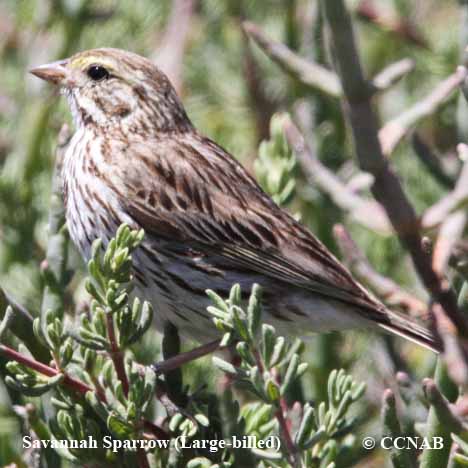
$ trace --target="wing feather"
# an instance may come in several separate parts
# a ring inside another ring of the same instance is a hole
[[[154,142],[152,154],[148,154],[148,141],[140,147],[132,148],[132,152],[141,153],[141,158],[136,157],[124,170],[125,177],[140,180],[151,181],[144,191],[131,189],[142,185],[128,183],[124,209],[150,236],[178,242],[202,252],[209,252],[225,258],[227,262],[325,296],[373,310],[379,305],[355,282],[347,271],[311,233],[280,208],[265,194],[254,180],[231,156],[210,140],[192,134],[179,141],[172,139]]]

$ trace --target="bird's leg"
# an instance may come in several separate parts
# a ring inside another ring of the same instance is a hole
[[[178,354],[163,361],[158,362],[152,365],[153,370],[158,374],[165,373],[178,368],[183,365],[187,363],[211,353],[217,350],[223,349],[226,347],[219,347],[220,340],[215,340],[189,351]]]

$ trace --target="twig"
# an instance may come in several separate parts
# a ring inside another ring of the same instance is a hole
[[[461,240],[453,247],[449,261],[449,265],[453,268],[468,282],[468,242]]]
[[[441,279],[432,268],[431,259],[422,249],[419,222],[413,207],[406,196],[396,175],[390,167],[384,155],[378,138],[377,119],[372,108],[354,39],[351,20],[342,0],[322,0],[322,6],[331,31],[331,38],[345,96],[345,110],[348,115],[354,137],[354,144],[360,167],[374,176],[374,183],[371,190],[377,201],[382,204],[400,240],[410,253],[416,270],[435,301],[441,304],[445,312],[455,324],[462,336],[468,336],[468,327],[464,317],[459,312],[456,299],[447,281]]]
[[[449,174],[447,172],[443,166],[441,160],[434,154],[429,146],[422,139],[417,132],[413,132],[411,139],[412,145],[415,153],[426,168],[439,183],[446,188],[452,190],[455,186],[455,179]]]
[[[350,269],[359,279],[369,285],[383,301],[389,304],[398,306],[415,317],[422,318],[427,318],[428,314],[428,308],[424,302],[402,289],[399,285],[389,278],[382,275],[374,270],[363,253],[359,248],[343,225],[339,224],[334,226],[333,233],[336,241],[344,258]]]
[[[167,385],[167,389],[168,397],[179,406],[185,406],[186,402],[186,396],[184,392],[182,372],[180,366],[165,373],[164,379]],[[169,359],[180,355],[180,337],[177,328],[171,322],[167,322],[164,327],[164,332],[162,342],[162,352],[164,361],[165,363]]]
[[[400,80],[404,76],[413,70],[415,66],[415,61],[409,58],[405,58],[387,66],[374,77],[371,83],[372,88],[376,91],[382,91],[387,89]]]
[[[289,430],[288,423],[285,418],[283,412],[283,410],[280,406],[275,412],[275,416],[278,421],[279,426],[285,443],[287,451],[289,455],[291,464],[296,467],[296,450]]]
[[[444,274],[448,265],[452,250],[455,245],[462,235],[467,221],[467,216],[466,211],[461,210],[459,212],[452,214],[444,221],[440,227],[434,249],[433,258],[433,267],[436,272],[440,274]]]
[[[404,40],[411,42],[421,47],[427,48],[428,45],[426,40],[410,21],[404,18],[399,18],[394,15],[384,14],[376,9],[372,2],[368,0],[362,0],[357,8],[357,13],[361,19],[368,21]]]
[[[0,353],[3,354],[10,359],[20,363],[48,377],[53,377],[57,375],[59,371],[34,359],[24,355],[13,349],[0,343]],[[64,380],[60,383],[71,389],[83,395],[84,395],[88,392],[95,392],[98,397],[102,402],[106,403],[107,401],[105,394],[98,389],[94,389],[85,383],[67,374],[64,374]],[[153,423],[145,420],[143,423],[143,427],[160,439],[170,439],[169,435],[164,430]]]
[[[243,28],[246,33],[264,52],[268,57],[276,63],[287,73],[304,85],[322,92],[327,95],[336,98],[342,97],[343,91],[338,76],[334,72],[329,70],[324,66],[303,58],[290,49],[285,45],[269,38],[262,30],[259,26],[246,20],[243,24]],[[414,63],[411,59],[407,58],[391,64],[377,74],[369,84],[369,92],[374,93],[386,90],[414,68]]]
[[[127,398],[129,390],[129,385],[127,376],[125,368],[124,357],[123,353],[120,349],[117,341],[115,333],[114,322],[112,313],[106,313],[106,321],[108,337],[109,342],[111,350],[109,354],[113,362],[117,375],[118,379],[121,381],[124,394]]]
[[[284,124],[284,131],[288,141],[295,153],[298,161],[306,177],[311,184],[318,187],[321,191],[329,195],[336,205],[348,213],[356,221],[370,229],[382,233],[387,234],[391,231],[391,227],[387,217],[381,206],[374,201],[365,199],[356,194],[333,173],[328,168],[324,166],[306,143],[299,131],[291,120],[286,120]]]
[[[296,468],[298,461],[296,456],[297,452],[290,431],[290,425],[286,419],[283,410],[281,403],[276,409],[275,413],[275,417],[278,421],[279,427],[285,443],[289,461],[294,468]],[[259,352],[257,349],[253,349],[253,355],[260,375],[263,375],[264,371],[264,366]]]
[[[457,148],[461,159],[465,162],[458,179],[455,189],[432,206],[426,210],[421,219],[421,223],[424,228],[433,228],[444,222],[450,214],[462,209],[468,204],[468,146],[464,144],[459,144]]]
[[[434,318],[437,332],[443,342],[444,350],[444,358],[450,377],[460,386],[465,385],[468,381],[468,375],[467,356],[462,344],[459,339],[456,329],[451,320],[446,316],[441,308],[439,304],[432,304],[432,314]]]
[[[153,55],[153,60],[169,78],[179,94],[182,90],[182,70],[183,60],[191,25],[191,23],[197,0],[174,0],[172,3],[172,8],[168,22],[159,46]]]
[[[22,354],[6,345],[0,344],[0,352],[10,359],[20,363],[40,373],[49,377],[53,377],[59,374],[59,371],[34,359]],[[89,391],[93,391],[93,389],[83,382],[72,377],[65,373],[64,377],[63,384],[71,389],[83,394]],[[104,394],[98,394],[100,399],[105,402],[106,398]]]
[[[152,367],[156,373],[166,373],[178,368],[182,365],[186,363],[204,356],[218,350],[226,349],[219,346],[220,340],[215,340],[192,350],[187,352],[184,352],[160,362],[153,364]]]
[[[384,155],[389,156],[395,149],[398,144],[417,122],[433,113],[452,96],[453,92],[461,85],[465,78],[467,73],[465,67],[458,67],[456,72],[451,75],[440,83],[425,97],[398,116],[386,123],[379,132],[379,139],[382,146],[382,151]]]
[[[332,97],[339,97],[342,92],[341,86],[338,78],[335,73],[320,65],[302,58],[292,51],[282,43],[274,41],[268,38],[258,26],[251,22],[247,21],[243,23],[243,28],[247,35],[276,63],[285,71],[304,84],[320,91]]]
[[[25,344],[36,359],[45,362],[50,359],[50,355],[49,351],[37,338],[33,331],[33,318],[31,314],[5,291],[0,286],[0,319],[3,318],[4,311],[6,310],[8,305],[12,307],[14,314],[11,322],[10,323],[9,330]]]

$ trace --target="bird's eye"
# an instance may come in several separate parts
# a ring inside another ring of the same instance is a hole
[[[91,79],[95,81],[99,81],[109,77],[109,73],[105,67],[98,65],[92,65],[87,69],[87,74]]]

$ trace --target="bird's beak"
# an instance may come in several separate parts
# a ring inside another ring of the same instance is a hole
[[[30,73],[44,80],[56,85],[65,85],[69,75],[69,71],[66,67],[68,60],[60,60],[47,64],[39,66],[30,70]]]

